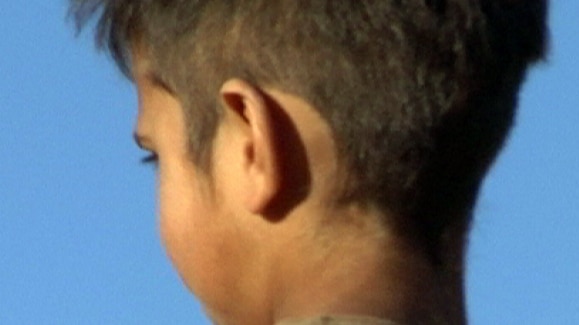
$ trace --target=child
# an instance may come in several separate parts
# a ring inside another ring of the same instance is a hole
[[[139,97],[139,116],[134,138],[158,167],[162,236],[171,258],[186,285],[197,295],[216,324],[286,325],[293,324],[466,324],[463,288],[464,254],[473,207],[483,178],[507,136],[515,113],[518,91],[529,65],[543,56],[546,39],[546,0],[180,0],[71,0],[71,10],[80,28],[94,14],[100,15],[96,36],[100,46],[107,46],[121,68],[136,84]]]

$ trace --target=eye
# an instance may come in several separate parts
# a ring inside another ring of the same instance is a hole
[[[141,158],[141,163],[145,165],[152,165],[156,167],[158,166],[158,156],[157,154],[153,152],[149,152],[145,157]]]

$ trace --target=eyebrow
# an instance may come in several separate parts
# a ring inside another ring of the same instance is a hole
[[[135,131],[134,133],[133,131],[133,138],[135,143],[140,149],[147,150],[147,146],[150,142],[149,138],[145,136],[140,134]]]
[[[161,76],[155,72],[153,71],[148,71],[146,75],[147,79],[149,79],[153,84],[154,85],[159,87],[166,91],[172,95],[176,94],[174,90],[169,86],[167,82],[165,82]]]

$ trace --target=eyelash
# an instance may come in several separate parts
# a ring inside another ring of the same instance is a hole
[[[148,154],[140,160],[142,164],[147,165],[153,165],[156,167],[158,164],[158,156],[156,153],[152,152]]]

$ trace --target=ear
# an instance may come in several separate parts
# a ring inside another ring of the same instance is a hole
[[[226,114],[231,113],[239,117],[236,127],[242,128],[242,133],[246,138],[242,152],[243,172],[247,187],[242,194],[246,196],[245,203],[246,208],[253,213],[263,214],[280,190],[281,181],[280,168],[280,159],[276,145],[275,122],[273,108],[269,106],[264,93],[254,86],[240,79],[229,79],[221,87],[220,94]]]

